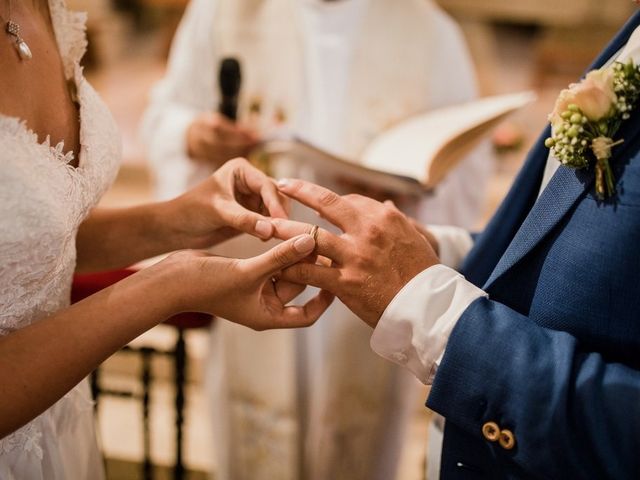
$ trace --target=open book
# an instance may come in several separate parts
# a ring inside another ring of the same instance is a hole
[[[271,140],[262,145],[261,150],[271,160],[276,160],[282,155],[310,165],[315,169],[336,177],[359,182],[395,193],[423,193],[432,189],[499,123],[509,114],[535,100],[535,95],[530,92],[513,94],[489,97],[466,103],[434,110],[414,116],[381,133],[365,150],[359,160],[341,158],[323,150],[300,138],[288,140]]]

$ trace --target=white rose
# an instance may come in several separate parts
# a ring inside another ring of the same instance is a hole
[[[571,85],[569,89],[563,90],[557,100],[553,112],[550,117],[551,123],[555,128],[562,122],[561,114],[567,110],[569,105],[575,104],[590,121],[598,121],[609,115],[617,100],[617,97],[614,90],[614,76],[613,69],[607,69],[595,70],[591,72],[579,83]]]

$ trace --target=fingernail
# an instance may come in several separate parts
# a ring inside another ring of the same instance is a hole
[[[267,237],[271,236],[272,232],[272,226],[269,222],[262,220],[258,220],[255,226],[255,230],[258,235],[262,237]]]
[[[290,180],[286,178],[282,178],[277,181],[277,186],[280,188],[285,188],[290,185]]]
[[[294,248],[300,253],[310,253],[315,247],[315,243],[314,238],[309,235],[305,235],[297,239],[294,243]]]

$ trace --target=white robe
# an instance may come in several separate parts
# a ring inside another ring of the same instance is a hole
[[[415,112],[473,98],[475,90],[472,68],[462,37],[455,24],[430,2],[423,0],[345,0],[331,3],[309,0],[193,0],[175,38],[166,77],[154,91],[143,129],[156,175],[159,197],[174,197],[211,172],[187,159],[184,131],[197,114],[217,107],[216,75],[220,57],[233,54],[243,61],[243,94],[240,117],[259,95],[262,113],[259,123],[267,135],[279,127],[292,130],[324,148],[356,158],[369,139],[388,125]],[[219,470],[217,478],[234,480],[309,479],[387,480],[394,477],[406,424],[414,403],[413,380],[401,370],[381,360],[369,349],[370,330],[337,301],[314,327],[300,331],[255,332],[226,322],[216,324],[209,373],[211,386]],[[423,222],[473,226],[482,205],[484,188],[491,166],[487,157],[477,154],[466,160],[434,193],[408,209]],[[227,255],[248,256],[266,248],[260,242],[243,237],[217,250]],[[335,186],[320,173],[294,168],[293,174]],[[275,127],[273,119],[280,110],[285,112],[289,125]],[[298,218],[314,221],[308,211],[296,211]]]

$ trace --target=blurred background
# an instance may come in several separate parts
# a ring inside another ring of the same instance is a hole
[[[538,101],[519,112],[498,128],[492,137],[497,159],[481,224],[488,219],[506,193],[530,146],[545,123],[558,91],[577,78],[635,7],[630,0],[482,0],[437,0],[439,4],[462,26],[478,73],[481,96],[532,89],[538,93]],[[139,122],[146,105],[150,88],[163,74],[171,39],[186,5],[187,0],[66,0],[73,9],[89,11],[88,32],[91,46],[84,61],[88,78],[106,101],[120,126],[124,145],[123,165],[115,185],[102,201],[106,205],[128,205],[153,200],[152,180],[139,138]],[[170,326],[160,326],[134,342],[134,346],[166,351],[169,355],[155,355],[149,362],[150,389],[149,404],[150,452],[155,478],[171,478],[175,457],[175,397],[173,356],[178,331]],[[100,435],[110,480],[143,478],[143,411],[140,401],[132,397],[103,395],[99,404]],[[186,334],[187,369],[186,412],[183,442],[187,478],[215,478],[209,415],[202,387],[202,373],[208,346],[207,330],[191,329]],[[405,480],[424,479],[426,427],[429,414],[422,405],[426,394],[423,390],[415,401],[415,418],[408,433],[409,441],[404,453],[398,478]],[[144,373],[142,356],[123,351],[110,359],[101,370],[101,388],[142,393],[141,380]]]

